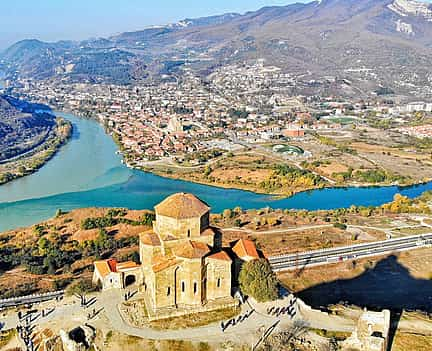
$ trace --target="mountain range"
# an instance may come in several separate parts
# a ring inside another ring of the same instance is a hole
[[[73,81],[112,82],[122,84],[179,73],[179,68],[187,62],[191,68],[204,75],[221,64],[251,62],[263,58],[267,64],[275,65],[291,73],[307,73],[318,76],[328,75],[363,80],[364,76],[356,76],[360,72],[366,72],[373,77],[374,84],[380,86],[386,85],[397,90],[410,84],[421,85],[429,84],[432,79],[430,67],[432,51],[432,9],[429,4],[411,0],[322,0],[308,3],[300,3],[283,6],[265,7],[259,10],[242,14],[231,13],[218,16],[184,20],[174,24],[150,27],[139,31],[124,33],[107,38],[91,39],[80,42],[64,41],[49,43],[33,40],[20,41],[3,52],[0,58],[7,67],[9,75],[17,71],[20,76],[39,79],[59,77]]]

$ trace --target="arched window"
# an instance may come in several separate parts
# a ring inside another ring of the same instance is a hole
[[[221,278],[218,278],[217,281],[217,287],[220,288],[221,284]]]
[[[183,280],[181,283],[181,291],[184,292],[185,292],[185,283]]]
[[[194,294],[196,295],[198,291],[198,287],[197,282],[194,282],[193,287]]]
[[[170,286],[168,286],[167,291],[167,296],[170,296],[171,291]]]
[[[187,236],[189,239],[191,235],[191,231],[189,228],[187,232]]]

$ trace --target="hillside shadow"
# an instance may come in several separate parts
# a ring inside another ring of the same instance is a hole
[[[340,279],[314,286],[299,292],[298,296],[304,301],[315,308],[326,309],[329,305],[341,303],[363,307],[373,310],[378,310],[387,309],[391,310],[391,323],[388,342],[390,351],[398,326],[403,310],[419,310],[430,313],[432,312],[432,280],[418,279],[412,276],[406,267],[398,261],[398,257],[394,255],[390,255],[377,263],[374,268],[367,270],[360,275],[351,279]]]
[[[395,255],[391,255],[379,261],[374,268],[366,270],[363,274],[351,279],[341,279],[317,285],[304,290],[298,293],[298,296],[308,304],[316,308],[342,302],[350,304],[377,310],[385,309],[389,309],[395,312],[403,310],[421,310],[427,312],[432,312],[432,280],[418,279],[412,276],[406,267],[401,264]]]

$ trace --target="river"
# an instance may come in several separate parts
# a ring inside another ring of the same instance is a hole
[[[244,209],[261,208],[269,206],[273,208],[289,208],[315,210],[348,207],[352,205],[379,205],[390,201],[397,192],[414,198],[427,190],[432,190],[432,183],[402,189],[397,187],[333,188],[304,192],[289,198],[279,199],[246,191],[219,188],[164,178],[151,174],[129,169],[121,163],[121,157],[115,153],[117,147],[110,136],[105,134],[102,127],[95,121],[83,119],[70,114],[56,113],[72,121],[74,130],[71,141],[59,150],[56,156],[37,172],[0,187],[0,231],[31,225],[54,216],[57,209],[68,210],[86,207],[124,207],[134,209],[150,209],[168,195],[177,192],[192,192],[211,205],[214,212],[219,212],[226,208],[232,208],[239,206]]]

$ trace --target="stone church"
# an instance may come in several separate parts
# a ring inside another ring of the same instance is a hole
[[[198,310],[206,309],[206,306],[228,305],[233,302],[232,293],[232,285],[243,261],[259,258],[254,243],[248,240],[240,240],[229,248],[222,248],[220,233],[210,226],[210,207],[192,194],[179,193],[170,196],[155,207],[156,218],[153,224],[153,229],[140,235],[140,255],[141,265],[135,265],[129,262],[119,263],[109,260],[95,262],[94,283],[101,281],[103,289],[112,288],[124,288],[131,282],[136,282],[145,297],[147,310],[154,315],[162,311],[175,309]]]

